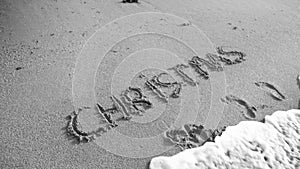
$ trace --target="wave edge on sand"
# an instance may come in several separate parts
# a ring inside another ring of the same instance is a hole
[[[262,168],[266,169],[273,168],[295,169],[300,168],[300,110],[294,109],[286,111],[276,111],[271,115],[266,115],[264,122],[250,121],[243,121],[236,125],[227,127],[222,135],[216,137],[215,142],[206,142],[203,146],[185,150],[171,157],[161,156],[153,158],[150,163],[150,169],[204,169],[209,168],[213,169],[226,168]]]

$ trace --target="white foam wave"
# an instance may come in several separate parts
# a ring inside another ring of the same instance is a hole
[[[150,164],[150,169],[225,169],[256,168],[269,169],[273,168],[280,169],[300,169],[300,110],[293,109],[288,111],[278,111],[269,116],[265,116],[265,122],[249,121],[243,121],[234,126],[227,127],[223,134],[215,139],[215,142],[206,142],[203,146],[185,150],[171,157],[161,156],[153,158]]]

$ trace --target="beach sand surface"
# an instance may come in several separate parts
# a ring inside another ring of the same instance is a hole
[[[210,72],[215,78],[211,80],[198,79],[197,89],[188,85],[183,87],[183,98],[170,100],[168,105],[150,95],[156,107],[143,116],[136,116],[129,122],[120,121],[120,126],[111,131],[118,132],[131,138],[148,138],[159,135],[173,125],[177,127],[192,120],[192,123],[210,125],[216,127],[235,125],[244,120],[249,107],[256,107],[254,120],[262,120],[265,116],[279,110],[299,109],[300,88],[296,78],[300,73],[300,3],[296,0],[232,0],[228,1],[222,0],[188,0],[184,1],[174,0],[142,0],[137,4],[122,3],[118,0],[100,1],[21,0],[17,1],[1,0],[0,5],[0,122],[1,146],[0,168],[6,169],[19,168],[53,168],[146,169],[153,157],[161,155],[172,156],[181,150],[167,143],[160,137],[154,141],[136,143],[120,139],[112,132],[108,132],[97,138],[94,142],[77,144],[75,140],[66,136],[67,117],[81,106],[90,106],[95,100],[107,108],[111,106],[110,95],[118,93],[130,85],[140,85],[136,75],[142,72],[162,72],[174,63],[186,63],[188,57],[197,53],[203,55],[209,52],[216,53],[215,48],[221,46],[240,51],[246,54],[246,61],[239,64],[224,67],[224,72]],[[94,113],[78,116],[83,129],[87,131],[93,130],[99,121]],[[104,57],[101,63],[93,62],[98,60],[88,60],[90,65],[83,65],[85,56]],[[148,12],[144,20],[134,20],[134,13]],[[130,32],[131,28],[139,30],[154,30],[161,33],[146,33]],[[140,66],[149,62],[158,67],[153,71]],[[115,26],[111,21],[131,14],[130,20],[116,20]],[[158,21],[156,13],[165,13],[165,20]],[[174,72],[167,78],[179,79]],[[77,74],[81,71],[86,72],[93,71],[94,74]],[[94,83],[85,81],[85,78],[92,78]],[[148,20],[143,27],[135,27]],[[188,74],[196,78],[196,74],[191,71]],[[189,114],[179,113],[180,108]],[[109,23],[112,29],[103,26]],[[209,114],[211,108],[215,114]],[[161,60],[153,59],[161,56]],[[109,52],[99,49],[109,49]],[[170,35],[163,35],[166,31]],[[95,51],[89,49],[94,46]],[[137,56],[145,58],[139,60]],[[132,147],[137,149],[131,152]],[[87,85],[82,88],[80,84]],[[166,147],[171,149],[163,151]]]

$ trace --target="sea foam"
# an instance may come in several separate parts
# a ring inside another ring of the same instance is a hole
[[[216,137],[215,142],[208,142],[199,147],[185,150],[171,157],[161,156],[153,158],[150,163],[150,169],[227,169],[254,168],[269,169],[273,168],[280,169],[300,169],[300,110],[293,109],[288,111],[276,111],[271,115],[266,116],[264,122],[250,121],[243,121],[236,125],[227,127],[223,134],[220,136]]]

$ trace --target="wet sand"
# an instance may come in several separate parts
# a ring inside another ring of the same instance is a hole
[[[219,128],[223,126],[234,125],[244,120],[261,120],[267,115],[279,110],[287,110],[299,107],[300,92],[297,77],[300,73],[300,17],[300,4],[294,0],[286,1],[240,1],[236,0],[230,1],[142,1],[138,4],[128,4],[115,1],[20,1],[16,2],[0,1],[0,34],[1,46],[0,69],[1,148],[0,168],[147,168],[152,157],[159,155],[173,155],[181,150],[160,137],[169,127],[178,127],[186,123],[204,124],[208,127]],[[110,95],[117,95],[129,86],[140,85],[137,76],[141,72],[148,74],[155,72],[169,72],[169,80],[179,80],[188,84],[183,87],[181,98],[171,99],[166,104],[149,91],[144,90],[155,106],[142,116],[134,116],[131,121],[120,121],[118,127],[105,133],[90,143],[76,143],[75,139],[66,135],[67,117],[83,106],[90,106],[92,111],[86,111],[78,117],[83,131],[94,131],[99,122],[94,105],[99,101],[106,109],[112,106]],[[217,53],[216,47],[244,52],[247,58],[242,63],[225,66],[223,71],[209,71],[210,79],[206,80],[202,78],[191,68],[185,69],[186,73],[198,82],[196,86],[190,85],[173,70],[166,70],[177,64],[187,64],[191,56],[198,55],[204,58],[207,53]],[[149,12],[139,15],[132,15],[141,12]],[[114,20],[121,17],[124,19]]]

